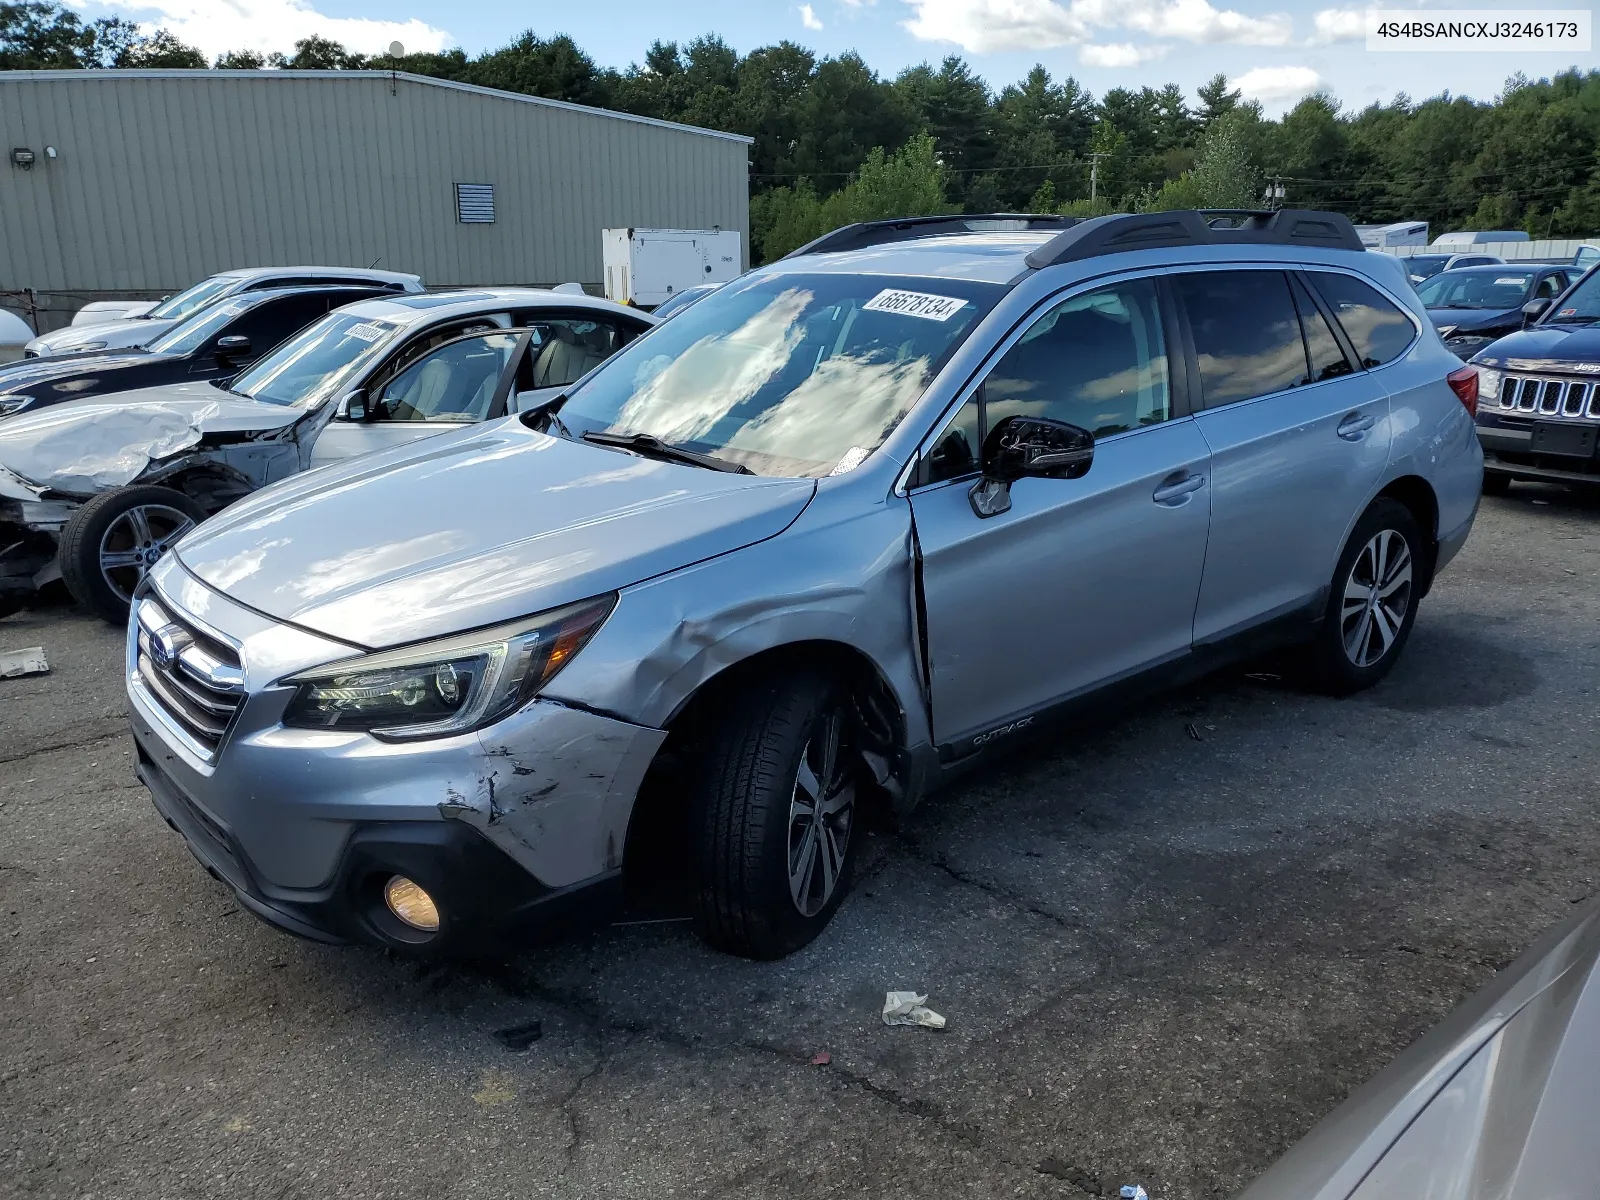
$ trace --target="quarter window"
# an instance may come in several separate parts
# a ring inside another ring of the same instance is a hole
[[[1187,310],[1197,358],[1205,407],[1215,407],[1291,388],[1306,381],[1307,361],[1298,318],[1284,273],[1276,271],[1232,271],[1179,274],[1170,279]]]
[[[1416,330],[1409,317],[1372,287],[1350,276],[1328,272],[1315,272],[1312,276],[1316,289],[1330,306],[1365,368],[1380,366],[1400,356],[1415,340]]]
[[[962,477],[975,473],[980,468],[981,427],[980,404],[978,396],[974,395],[965,402],[953,420],[938,437],[927,457],[927,483]]]

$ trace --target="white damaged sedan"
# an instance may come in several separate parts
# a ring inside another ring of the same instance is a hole
[[[487,289],[387,297],[347,305],[293,336],[234,378],[151,388],[59,404],[0,423],[0,613],[15,607],[40,586],[61,578],[78,603],[115,623],[125,620],[131,594],[152,565],[195,524],[255,490],[303,470],[503,416],[534,396],[555,395],[657,322],[650,315],[586,295],[537,289]]]

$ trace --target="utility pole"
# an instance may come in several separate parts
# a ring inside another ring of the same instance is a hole
[[[1091,206],[1097,200],[1098,164],[1100,159],[1108,156],[1108,152],[1091,152],[1089,156],[1091,160]]]
[[[1265,197],[1268,208],[1272,211],[1277,211],[1282,205],[1286,195],[1280,176],[1275,175],[1267,188]]]

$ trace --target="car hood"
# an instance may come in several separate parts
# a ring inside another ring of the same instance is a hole
[[[1472,333],[1519,324],[1523,318],[1519,307],[1506,310],[1487,310],[1456,308],[1431,308],[1427,310],[1430,319],[1436,328],[1451,327],[1455,333]]]
[[[94,325],[72,326],[40,335],[28,344],[28,348],[41,356],[45,356],[75,352],[86,343],[103,343],[106,349],[141,347],[176,324],[174,319],[139,318],[112,321]]]
[[[1487,365],[1527,370],[1570,368],[1574,364],[1600,364],[1600,325],[1539,324],[1507,335],[1486,348],[1474,360]]]
[[[814,482],[726,473],[652,460],[534,432],[513,417],[303,474],[251,496],[190,534],[177,548],[178,559],[198,578],[247,607],[343,641],[375,649],[516,619],[584,597],[603,593],[773,537],[800,515],[814,493]]]
[[[0,394],[48,392],[56,381],[156,361],[160,358],[145,351],[110,350],[67,354],[24,360],[0,366]]]
[[[305,414],[301,410],[249,400],[205,383],[188,383],[119,392],[113,395],[66,402],[0,422],[0,467],[36,487],[84,496],[132,482],[151,464],[198,444],[204,436],[218,434],[238,435],[279,429]]]
[[[1600,1141],[1594,1137],[1594,1115],[1600,1107],[1600,971],[1600,910],[1592,904],[1583,915],[1559,927],[1354,1095],[1255,1182],[1238,1200],[1292,1196],[1306,1200],[1384,1200],[1401,1195],[1432,1200],[1538,1200],[1587,1194],[1600,1167]]]

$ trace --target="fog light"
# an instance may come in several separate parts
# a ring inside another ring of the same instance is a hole
[[[415,929],[427,932],[436,932],[440,926],[439,911],[432,897],[420,886],[408,878],[397,875],[391,877],[384,886],[383,893],[386,904],[393,915],[405,924]]]

